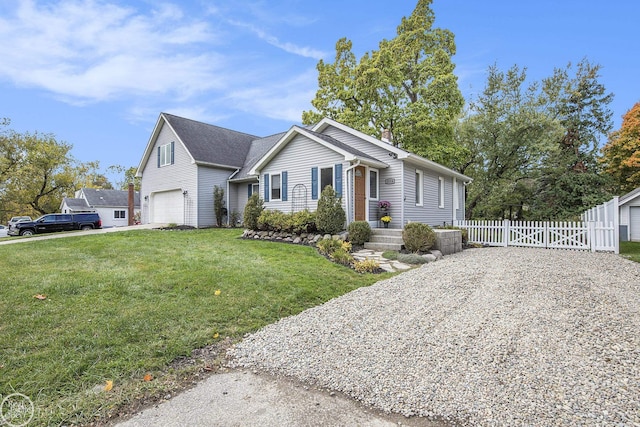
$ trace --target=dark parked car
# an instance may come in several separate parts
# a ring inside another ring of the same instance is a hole
[[[102,222],[98,213],[79,213],[77,214],[47,214],[33,221],[21,221],[14,224],[9,228],[8,234],[14,236],[20,235],[23,236],[28,236],[36,234],[62,231],[83,230],[89,230],[98,228],[102,228]]]

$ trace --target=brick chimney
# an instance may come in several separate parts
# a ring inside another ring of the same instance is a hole
[[[383,129],[381,135],[381,140],[384,142],[391,143],[391,139],[392,137],[391,133],[389,129]]]

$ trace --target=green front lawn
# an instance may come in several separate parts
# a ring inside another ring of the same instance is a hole
[[[361,275],[348,268],[331,263],[310,247],[238,239],[240,231],[211,229],[183,231],[141,230],[55,239],[0,246],[0,398],[16,392],[29,396],[35,403],[36,417],[30,426],[83,423],[116,413],[118,408],[146,394],[161,394],[175,386],[171,379],[177,374],[169,366],[177,357],[190,355],[193,349],[216,343],[226,337],[236,341],[247,333],[362,286],[366,286],[390,275]],[[106,381],[113,381],[113,390],[104,391]],[[142,381],[147,373],[153,374],[153,381]]]
[[[620,242],[620,255],[631,260],[635,261],[640,263],[640,242]]]

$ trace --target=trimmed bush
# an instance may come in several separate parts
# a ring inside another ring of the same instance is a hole
[[[258,193],[253,193],[249,198],[244,210],[243,219],[244,225],[247,229],[254,230],[258,230],[258,219],[264,209],[264,201],[260,198]]]
[[[258,219],[258,229],[266,231],[285,231],[290,228],[291,216],[282,212],[278,210],[264,210],[261,214]]]
[[[323,239],[318,241],[316,245],[319,251],[324,254],[330,256],[337,250],[342,248],[342,241],[334,239]]]
[[[350,265],[354,260],[353,256],[348,252],[342,248],[338,248],[340,249],[335,250],[330,256],[333,261],[340,264],[345,265]]]
[[[319,231],[323,233],[336,234],[344,230],[344,225],[346,221],[346,215],[344,210],[342,207],[342,198],[338,197],[332,186],[328,185],[322,191],[318,204],[316,215],[316,225]]]
[[[305,209],[291,214],[291,229],[290,231],[296,234],[314,232],[316,228],[316,214]]]
[[[407,254],[401,253],[399,253],[397,257],[397,261],[407,264],[413,264],[413,265],[426,263],[427,261],[425,258],[420,255],[416,253]]]
[[[415,253],[428,251],[436,242],[436,234],[427,224],[417,223],[410,223],[405,226],[403,230],[402,235],[406,249],[411,252]]]
[[[380,267],[379,263],[372,259],[365,259],[367,260],[358,261],[354,262],[353,266],[354,270],[360,273],[373,273],[377,271]]]
[[[371,228],[369,224],[365,221],[354,221],[349,224],[348,229],[349,235],[349,239],[353,244],[358,245],[362,245],[370,239],[371,233]]]

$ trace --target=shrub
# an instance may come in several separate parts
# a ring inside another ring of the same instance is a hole
[[[337,196],[335,191],[332,186],[328,185],[322,191],[318,204],[316,215],[316,225],[319,231],[323,233],[336,234],[343,230],[346,219],[346,215],[342,206],[342,198]]]
[[[416,253],[405,254],[400,252],[397,256],[397,260],[400,262],[407,264],[423,264],[427,262],[425,258],[420,255]]]
[[[307,209],[299,211],[292,214],[291,223],[291,232],[296,234],[307,233],[315,231],[315,227],[316,217],[315,213],[308,211]]]
[[[357,261],[353,263],[354,270],[360,273],[373,273],[377,271],[380,267],[379,263],[375,260],[371,259],[365,259],[367,260]]]
[[[245,207],[243,216],[244,226],[249,229],[254,230],[258,230],[258,219],[264,209],[264,203],[257,192],[251,195]]]
[[[278,210],[263,210],[258,219],[258,227],[260,230],[275,231],[281,231],[286,230],[290,228],[290,224],[291,216],[282,212]]]
[[[343,241],[341,244],[341,249],[347,252],[351,252],[352,250],[352,245],[351,243],[347,241]]]
[[[330,256],[337,250],[342,248],[342,241],[334,239],[323,239],[319,241],[316,244],[319,251],[324,254]]]
[[[402,235],[404,241],[405,247],[408,251],[416,253],[422,251],[427,251],[433,246],[436,240],[436,234],[427,224],[417,223],[410,223],[405,226],[403,230]]]
[[[340,249],[335,250],[330,256],[333,261],[340,264],[345,265],[350,265],[354,260],[353,256],[347,251],[342,248],[338,248]]]
[[[240,222],[241,216],[239,212],[237,211],[233,211],[230,215],[230,226],[235,228],[236,227],[237,227]]]
[[[352,243],[356,245],[362,245],[370,239],[371,233],[371,228],[369,224],[365,221],[354,221],[349,224],[348,228],[349,238]]]
[[[224,193],[224,189],[216,185],[213,190],[214,210],[216,221],[217,227],[222,227],[225,208]]]

